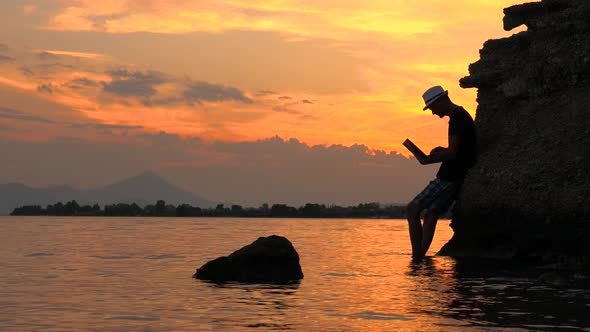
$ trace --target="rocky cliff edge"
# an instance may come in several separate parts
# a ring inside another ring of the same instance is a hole
[[[455,215],[451,224],[455,232],[453,237],[438,254],[456,256],[483,256],[567,263],[588,266],[590,254],[590,179],[589,162],[585,149],[590,143],[590,0],[546,0],[505,8],[504,27],[507,31],[524,24],[528,29],[508,38],[486,41],[480,53],[480,59],[469,66],[470,75],[460,80],[462,88],[478,88],[478,107],[476,113],[479,154],[477,163],[469,172],[461,191]]]

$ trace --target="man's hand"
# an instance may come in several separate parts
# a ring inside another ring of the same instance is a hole
[[[429,155],[424,158],[418,160],[420,164],[424,165],[428,164],[437,163],[441,161],[440,159],[441,159],[439,154],[444,152],[448,150],[447,148],[441,147],[440,146],[433,149],[432,149]]]
[[[446,150],[448,149],[440,146],[438,146],[431,150],[430,154],[435,154]]]
[[[425,158],[417,158],[420,164],[425,165],[430,163],[430,156],[426,156]]]

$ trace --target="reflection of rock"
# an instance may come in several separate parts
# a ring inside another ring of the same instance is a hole
[[[299,262],[299,256],[289,240],[284,237],[274,235],[266,237],[263,237],[225,257],[220,257],[205,264],[197,270],[193,277],[204,280],[221,281],[260,282],[281,283],[299,280],[303,278],[303,274]]]
[[[590,161],[585,151],[590,144],[590,69],[590,0],[545,0],[540,2],[518,5],[505,9],[505,28],[510,29],[524,23],[529,29],[504,39],[486,41],[480,53],[481,59],[469,66],[470,76],[463,78],[460,83],[463,88],[478,88],[478,105],[476,119],[479,153],[478,160],[465,179],[452,225],[455,232],[452,240],[441,250],[441,254],[533,258],[541,261],[564,262],[575,265],[590,263]]]

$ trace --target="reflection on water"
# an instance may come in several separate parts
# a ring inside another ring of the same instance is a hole
[[[410,262],[406,274],[416,281],[418,288],[411,291],[415,293],[425,292],[434,297],[429,301],[421,300],[416,306],[416,312],[428,315],[445,317],[460,322],[460,326],[470,326],[477,329],[496,330],[501,328],[513,330],[546,330],[550,331],[567,330],[590,330],[590,303],[590,292],[587,287],[581,288],[554,288],[538,282],[539,271],[532,267],[523,266],[516,263],[481,260],[470,258],[456,259],[436,257],[426,259],[420,262]]]
[[[419,263],[411,260],[406,222],[402,220],[224,219],[106,218],[0,218],[0,330],[19,331],[39,330],[62,331],[94,330],[109,331],[215,331],[219,330],[246,331],[292,330],[297,331],[420,331],[479,330],[488,331],[589,330],[590,294],[587,288],[571,285],[560,288],[550,287],[538,281],[538,271],[517,265],[476,260],[457,260],[445,257],[427,257]],[[230,253],[262,236],[277,234],[288,237],[299,253],[305,277],[300,283],[276,285],[205,282],[191,278],[196,268],[213,258]],[[434,253],[451,237],[451,231],[446,220],[441,222],[431,249]]]
[[[236,283],[223,283],[219,284],[215,283],[204,282],[217,293],[225,293],[227,297],[218,302],[219,307],[215,308],[211,308],[213,312],[232,312],[232,315],[221,315],[215,319],[218,327],[224,327],[230,329],[235,329],[239,326],[249,328],[267,328],[275,330],[285,330],[294,329],[298,326],[290,319],[289,314],[296,306],[296,292],[299,287],[299,283],[294,283],[283,285],[248,284]]]
[[[446,306],[451,310],[444,313],[450,317],[466,321],[487,322],[496,326],[506,326],[549,330],[553,331],[579,329],[590,330],[590,318],[588,314],[590,310],[590,292],[586,286],[570,284],[567,288],[558,288],[546,285],[538,281],[539,271],[532,268],[522,267],[517,264],[501,263],[490,261],[480,261],[466,259],[456,261],[454,268],[458,282],[453,290],[456,295]]]

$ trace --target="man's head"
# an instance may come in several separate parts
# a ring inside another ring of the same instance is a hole
[[[437,115],[441,118],[449,114],[453,108],[453,104],[448,96],[448,91],[443,89],[441,86],[434,86],[426,91],[422,96],[425,102],[425,106],[423,110],[431,109],[433,115]]]

